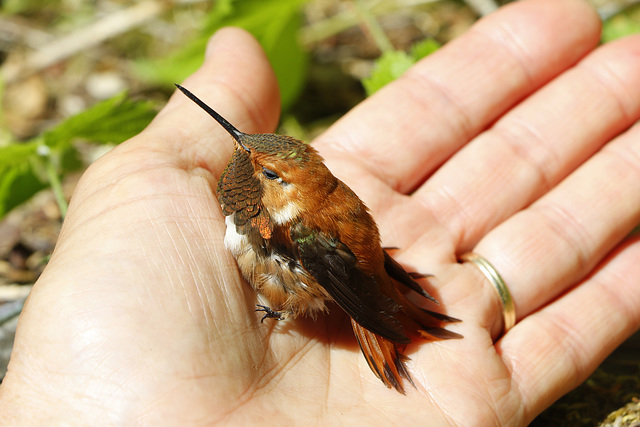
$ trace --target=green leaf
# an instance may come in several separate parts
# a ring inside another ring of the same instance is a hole
[[[207,16],[204,23],[203,28],[205,32],[210,32],[215,29],[219,28],[223,20],[233,14],[235,9],[235,0],[217,0],[211,12]]]
[[[46,182],[41,179],[39,174],[35,170],[40,165],[37,152],[38,141],[33,141],[28,143],[11,145],[0,148],[0,219],[12,209],[30,198],[37,192],[46,187]]]
[[[415,43],[411,48],[410,52],[411,56],[414,60],[416,62],[425,57],[438,50],[441,46],[438,42],[433,39],[425,39]]]
[[[408,69],[419,60],[438,49],[440,47],[438,43],[432,40],[426,39],[413,45],[410,54],[400,51],[388,51],[383,53],[377,60],[370,76],[362,80],[362,82],[368,97],[384,86],[400,77]]]
[[[128,98],[126,92],[98,103],[86,110],[62,122],[53,129],[44,133],[45,144],[53,150],[62,152],[71,146],[71,142],[78,137],[97,143],[119,143],[134,136],[144,129],[155,115],[155,110],[150,102],[133,101]]]
[[[371,95],[384,86],[399,77],[416,62],[408,54],[402,51],[389,51],[384,53],[378,58],[370,76],[367,78],[363,79],[362,83],[368,96]]]
[[[53,129],[46,132],[42,136],[26,143],[16,143],[0,148],[0,218],[12,209],[30,198],[36,193],[49,185],[46,170],[46,162],[52,162],[61,176],[82,166],[77,150],[71,143],[78,138],[98,143],[119,143],[137,134],[148,124],[155,114],[155,109],[147,102],[135,102],[128,99],[124,93],[108,100],[101,102],[86,110],[62,122]]]
[[[287,109],[294,101],[302,88],[306,74],[308,59],[298,41],[298,33],[302,23],[300,8],[307,0],[245,0],[233,2],[228,0],[219,3],[209,16],[202,34],[173,55],[159,60],[138,62],[134,68],[138,75],[148,81],[169,86],[176,82],[182,81],[202,64],[205,48],[210,35],[223,26],[235,26],[243,28],[253,34],[262,46],[275,72],[281,91],[281,102],[283,109]]]

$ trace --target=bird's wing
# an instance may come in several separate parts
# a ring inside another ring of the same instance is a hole
[[[318,230],[312,229],[299,222],[291,228],[291,237],[301,264],[328,293],[343,310],[360,325],[370,331],[394,342],[404,344],[410,342],[401,323],[394,315],[398,312],[399,308],[395,302],[381,292],[375,278],[362,272],[358,267],[358,260],[351,250],[338,239],[330,236]]]

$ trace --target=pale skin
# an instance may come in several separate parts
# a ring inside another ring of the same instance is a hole
[[[640,36],[598,47],[600,24],[592,9],[577,0],[532,0],[504,8],[410,70],[405,76],[352,110],[314,142],[330,169],[364,198],[380,227],[384,245],[401,248],[394,256],[410,270],[436,275],[426,286],[442,303],[441,310],[464,321],[448,327],[465,339],[411,344],[406,351],[417,388],[408,387],[406,397],[384,387],[369,369],[356,344],[348,322],[336,306],[319,320],[260,321],[255,293],[239,276],[234,259],[223,247],[224,221],[213,188],[234,147],[228,134],[182,94],[176,94],[148,128],[92,165],[77,186],[54,256],[33,289],[21,317],[8,374],[0,389],[0,425],[112,424],[185,425],[291,423],[308,424],[525,425],[552,402],[585,380],[603,359],[640,326],[640,240],[627,235],[640,220],[640,127],[631,125],[640,118]],[[223,29],[212,38],[203,67],[183,84],[245,132],[272,132],[277,124],[279,100],[274,76],[256,41],[239,29]],[[490,284],[473,265],[456,263],[457,257],[470,249],[487,258],[503,276],[514,298],[518,324],[503,335],[499,300]]]

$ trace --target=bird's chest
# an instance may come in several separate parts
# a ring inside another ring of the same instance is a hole
[[[326,292],[304,268],[299,261],[293,255],[272,246],[270,242],[255,235],[238,233],[234,223],[233,214],[226,217],[225,246],[234,256],[240,270],[245,278],[252,286],[269,300],[276,310],[282,311],[294,317],[309,312],[312,316],[318,311],[325,311],[325,300],[330,298]]]

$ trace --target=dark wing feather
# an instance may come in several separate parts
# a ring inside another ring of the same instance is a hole
[[[433,302],[439,304],[437,300],[433,297],[416,282],[415,278],[428,277],[418,273],[409,273],[384,250],[385,260],[385,270],[389,276],[410,289],[418,293]],[[417,309],[440,321],[450,323],[460,322],[460,320],[446,315],[416,306]],[[460,335],[443,330],[446,337],[451,338],[451,334],[458,336]],[[415,306],[416,305],[407,300],[402,303]],[[437,335],[431,332],[429,334],[443,338],[443,334]],[[415,319],[422,316],[410,316]],[[420,323],[425,327],[426,323]]]
[[[291,228],[291,238],[296,244],[297,251],[301,264],[328,293],[342,309],[360,325],[370,331],[396,343],[406,343],[410,342],[400,321],[393,316],[400,310],[398,306],[393,300],[382,294],[374,277],[364,274],[358,267],[358,260],[348,247],[338,240],[316,230],[312,230],[302,224],[298,223]]]
[[[412,273],[406,272],[402,266],[398,263],[384,250],[385,263],[384,264],[386,272],[389,276],[410,289],[418,293],[433,302],[439,304],[437,300],[424,290],[414,279]]]

